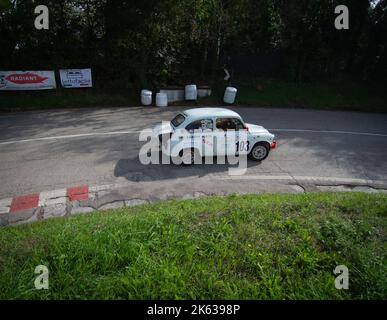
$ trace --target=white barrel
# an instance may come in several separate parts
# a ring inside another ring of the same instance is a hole
[[[236,101],[235,100],[237,92],[237,89],[233,87],[227,87],[224,94],[224,102],[228,104],[232,104]]]
[[[197,100],[197,86],[195,85],[186,85],[185,88],[185,99],[188,100]]]
[[[160,107],[164,107],[168,106],[168,103],[167,94],[163,93],[157,93],[156,96],[156,106]]]
[[[142,90],[141,93],[141,101],[142,105],[148,106],[152,104],[152,91],[146,90]]]

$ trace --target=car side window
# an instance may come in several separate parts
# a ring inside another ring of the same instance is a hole
[[[239,119],[235,118],[218,118],[216,121],[216,127],[217,129],[225,131],[230,130],[234,130],[236,131],[244,129],[244,125],[243,124]]]
[[[212,131],[213,129],[213,123],[212,119],[204,119],[200,120],[194,121],[193,122],[188,125],[187,124],[186,130],[190,132],[192,132],[195,130],[208,131]]]

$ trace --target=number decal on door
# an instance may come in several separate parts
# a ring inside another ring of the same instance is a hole
[[[250,141],[244,142],[246,141],[239,141],[237,142],[236,143],[236,150],[239,151],[244,151],[248,152],[249,150],[250,145]]]

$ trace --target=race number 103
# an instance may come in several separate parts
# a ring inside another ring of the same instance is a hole
[[[237,315],[240,309],[240,305],[235,305],[231,304],[227,305],[218,305],[212,304],[210,305],[192,305],[191,314],[192,315]]]

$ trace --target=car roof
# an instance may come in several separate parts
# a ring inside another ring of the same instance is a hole
[[[192,108],[194,109],[189,109],[182,112],[185,115],[190,118],[194,118],[211,117],[234,117],[241,118],[240,115],[233,111],[225,108]]]

